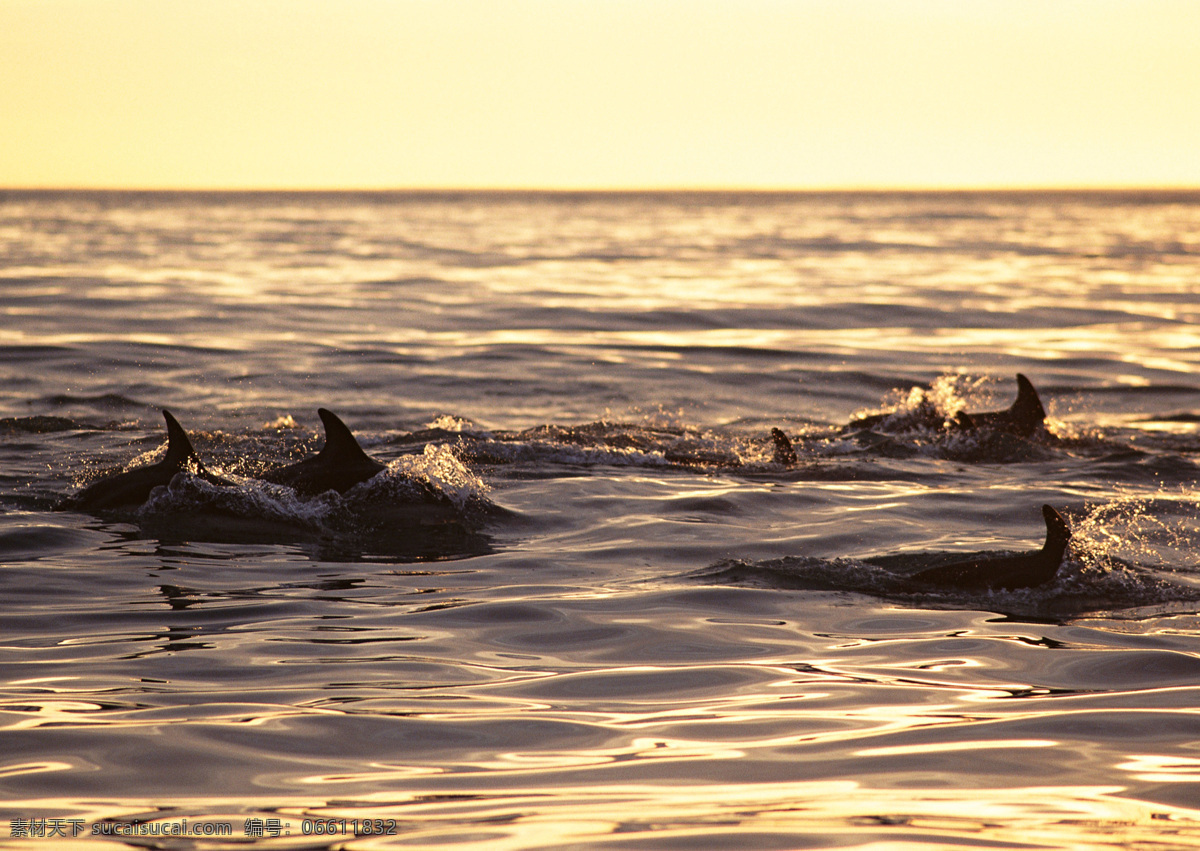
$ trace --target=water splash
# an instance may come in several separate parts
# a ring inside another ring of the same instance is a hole
[[[885,397],[883,413],[885,417],[884,424],[887,430],[902,430],[924,428],[941,428],[967,409],[967,398],[979,395],[980,388],[995,383],[995,379],[988,377],[972,378],[964,373],[938,375],[929,387],[915,386],[907,391],[894,391]],[[867,413],[863,411],[854,418],[861,418]]]
[[[437,430],[454,433],[479,432],[480,428],[477,424],[466,418],[450,414],[442,414],[429,421],[425,427],[430,430]]]
[[[460,508],[485,496],[490,490],[489,486],[459,459],[452,447],[440,444],[427,444],[420,455],[406,455],[392,462],[382,474],[376,477],[381,485],[397,478],[410,481],[415,480],[429,486],[438,493],[447,497]],[[364,485],[370,485],[376,480],[372,480]]]
[[[1195,554],[1200,543],[1200,507],[1195,493],[1184,487],[1172,493],[1162,489],[1151,495],[1127,493],[1107,502],[1087,505],[1082,515],[1072,519],[1072,551],[1085,563],[1102,564],[1117,560],[1174,572],[1191,573],[1197,566]]]
[[[622,414],[617,414],[610,408],[605,408],[599,424],[608,425],[613,425],[632,422],[651,430],[681,430],[685,428],[687,420],[685,411],[681,408],[669,411],[664,405],[660,404],[653,408],[635,405],[629,408]]]

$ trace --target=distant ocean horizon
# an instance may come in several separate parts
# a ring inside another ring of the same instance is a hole
[[[759,195],[767,196],[880,195],[924,196],[997,194],[1002,195],[1191,195],[1200,192],[1200,186],[1155,184],[1071,185],[1029,185],[863,186],[749,186],[727,185],[663,186],[641,185],[617,186],[460,186],[448,185],[426,186],[213,186],[209,187],[112,185],[100,186],[41,185],[37,186],[0,186],[2,192],[33,194],[140,194],[249,195],[286,194],[305,195],[395,195],[399,196],[530,195],[566,196],[577,195],[623,196],[638,195]]]

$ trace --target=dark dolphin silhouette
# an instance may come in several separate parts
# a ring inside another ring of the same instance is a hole
[[[843,429],[856,431],[878,427],[884,431],[907,431],[919,428],[943,429],[947,427],[961,429],[987,428],[1007,432],[1024,437],[1030,437],[1043,426],[1046,414],[1036,389],[1025,375],[1017,373],[1018,397],[1009,408],[999,411],[974,413],[960,412],[948,423],[934,404],[925,399],[915,411],[898,411],[864,416],[853,420]]]
[[[1047,536],[1043,547],[1037,551],[1007,556],[990,557],[984,556],[926,569],[908,578],[911,583],[924,586],[942,586],[968,590],[1029,588],[1047,583],[1054,578],[1062,562],[1071,533],[1067,523],[1055,509],[1043,504],[1042,511],[1047,527]]]
[[[118,473],[95,482],[63,503],[64,508],[87,510],[102,510],[143,504],[154,488],[168,484],[180,472],[191,472],[213,483],[227,485],[228,482],[208,472],[197,455],[186,433],[170,412],[164,409],[163,414],[167,425],[168,445],[166,456],[159,462]]]
[[[348,427],[335,414],[321,407],[318,413],[324,425],[326,438],[323,448],[315,455],[292,464],[269,471],[260,477],[266,481],[287,486],[303,496],[313,496],[332,490],[342,494],[357,484],[372,478],[387,466],[371,458],[365,453]]]
[[[1028,438],[1044,425],[1046,413],[1036,389],[1025,375],[1017,373],[1018,397],[1010,407],[1002,411],[960,414],[955,420],[957,425],[969,428],[983,427],[1006,431]]]
[[[789,466],[793,465],[797,463],[797,455],[791,442],[787,435],[780,428],[772,428],[771,434],[774,445],[774,449],[773,462],[780,465]]]

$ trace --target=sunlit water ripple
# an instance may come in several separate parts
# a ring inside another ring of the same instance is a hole
[[[1197,572],[1200,387],[1200,196],[1176,193],[848,194],[178,194],[0,193],[0,812],[5,846],[71,845],[213,847],[744,848],[928,846],[1169,848],[1200,845],[1200,576]],[[1053,581],[1040,588],[975,592],[911,587],[905,577],[951,554],[1028,550],[1042,544],[1041,504],[1059,508],[1075,529],[1070,554]],[[206,463],[236,483],[228,489],[182,475],[140,509],[99,515],[59,510],[61,500],[98,476],[161,457],[163,407],[179,417]],[[317,407],[336,410],[388,471],[359,490],[306,502],[255,477],[321,446]],[[1048,430],[1030,439],[987,431],[844,429],[861,412],[997,410],[1013,401],[1016,372],[1031,377],[1049,411]],[[395,513],[413,482],[440,495],[456,522],[416,523]],[[797,463],[773,458],[772,426],[792,436]]]

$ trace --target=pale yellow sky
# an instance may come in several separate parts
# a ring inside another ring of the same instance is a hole
[[[0,187],[391,188],[458,187],[606,188],[717,187],[792,188],[1059,186],[1200,186],[1200,2],[1193,0],[445,0],[0,0]]]

